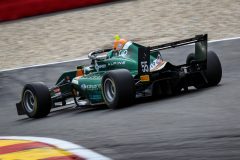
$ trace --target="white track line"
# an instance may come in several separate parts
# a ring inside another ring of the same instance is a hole
[[[0,70],[0,72],[12,71],[15,70],[24,69],[38,67],[46,66],[56,64],[58,64],[72,62],[83,60],[87,60],[89,58],[80,58],[78,59],[70,60],[57,62],[42,64],[34,65],[23,67],[19,67],[10,69]],[[222,41],[226,41],[240,39],[240,37],[233,37],[231,38],[227,38],[223,39],[215,40],[208,41],[208,43],[213,43]]]
[[[18,140],[27,140],[40,142],[52,145],[57,147],[57,148],[65,150],[71,153],[87,160],[112,160],[109,158],[104,156],[97,153],[93,151],[76,144],[69,142],[57,139],[41,137],[17,136],[0,136],[0,141],[1,139]]]
[[[224,39],[214,40],[208,41],[208,43],[212,43],[216,42],[225,41],[233,40],[240,39],[240,37],[234,37],[230,38],[226,38]]]

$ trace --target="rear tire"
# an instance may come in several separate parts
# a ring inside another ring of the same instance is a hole
[[[187,56],[186,63],[188,65],[192,64],[191,63],[191,61],[195,60],[195,56],[194,53],[191,53]]]
[[[132,76],[128,70],[124,69],[119,69],[117,70],[113,70],[108,72],[103,76],[102,81],[102,92],[103,98],[107,106],[112,109],[116,109],[128,106],[132,104],[135,98],[135,93],[136,95],[135,89],[135,85],[134,80]]]
[[[220,61],[216,53],[212,51],[209,51],[207,55],[207,68],[203,73],[207,81],[207,83],[205,82],[203,77],[201,76],[197,77],[195,81],[196,81],[194,85],[195,88],[199,89],[211,86],[215,86],[216,85],[221,81],[222,73],[222,69]],[[187,58],[186,60],[186,64],[189,65],[191,64],[191,61],[195,60],[195,55],[192,53],[190,53]]]
[[[50,93],[48,88],[44,83],[40,82],[34,82],[36,83],[26,84],[24,87],[22,95],[22,100],[21,102],[24,110],[28,117],[33,118],[39,118],[47,116],[50,112],[52,103],[51,102],[51,98]]]
[[[221,80],[222,76],[222,69],[220,61],[216,53],[212,51],[209,51],[207,55],[207,71],[206,69],[205,73],[208,83],[207,85],[210,86],[214,86],[218,84]]]

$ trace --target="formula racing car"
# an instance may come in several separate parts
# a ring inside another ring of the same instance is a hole
[[[146,47],[136,43],[128,41],[121,50],[107,49],[99,50],[89,53],[90,64],[86,66],[81,65],[77,66],[75,70],[66,72],[61,75],[54,86],[48,88],[43,82],[38,82],[26,84],[23,89],[20,102],[16,104],[19,116],[26,114],[32,118],[38,118],[47,116],[52,108],[66,105],[66,101],[70,99],[74,102],[76,107],[84,107],[103,104],[112,109],[118,109],[133,104],[135,99],[148,96],[159,97],[162,95],[167,95],[176,94],[182,91],[187,91],[189,86],[193,86],[198,89],[216,85],[220,82],[222,75],[222,71],[221,64],[217,55],[212,51],[207,50],[208,43],[206,34],[204,35],[198,35],[192,38],[182,40],[155,46]],[[175,65],[162,59],[161,50],[190,44],[195,42],[195,52],[188,55],[186,59],[186,63],[181,65]],[[101,56],[105,54],[107,56]]]

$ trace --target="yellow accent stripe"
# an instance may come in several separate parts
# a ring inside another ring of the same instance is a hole
[[[32,142],[33,141],[19,140],[1,140],[0,138],[0,147],[8,146],[11,145],[20,144]]]
[[[5,154],[0,155],[0,160],[33,160],[45,159],[46,158],[62,156],[67,156],[74,155],[69,152],[61,150],[56,148],[50,147],[45,147],[43,148],[39,148],[27,150],[16,152]]]

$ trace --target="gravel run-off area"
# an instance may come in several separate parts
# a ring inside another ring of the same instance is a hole
[[[27,18],[15,21],[0,23],[0,70],[62,61],[76,59],[86,56],[90,51],[101,48],[111,47],[114,35],[119,34],[124,38],[138,42],[147,45],[156,45],[162,43],[181,39],[191,37],[197,34],[208,33],[210,40],[234,37],[240,37],[240,0],[220,0],[216,1],[208,0],[149,0],[126,0],[90,7],[77,9],[40,16]]]

